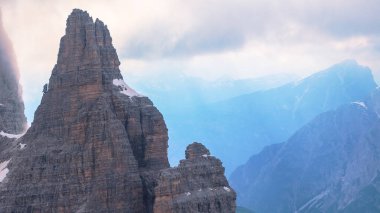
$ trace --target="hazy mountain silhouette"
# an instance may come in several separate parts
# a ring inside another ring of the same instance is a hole
[[[258,154],[253,156],[246,164],[238,168],[232,175],[230,179],[232,186],[238,191],[238,203],[259,212],[380,212],[380,178],[379,174],[380,166],[380,90],[376,90],[370,98],[363,102],[352,102],[332,111],[321,114],[299,130],[286,142],[269,146]]]
[[[186,141],[193,140],[203,141],[209,147],[213,149],[215,154],[222,157],[227,173],[248,160],[249,156],[258,152],[266,145],[283,142],[299,128],[320,113],[336,108],[340,105],[365,98],[377,87],[369,68],[359,65],[354,61],[350,60],[335,65],[325,70],[312,75],[302,80],[271,89],[240,96],[223,101],[199,107],[194,111],[188,112],[185,107],[183,112],[180,116],[172,117],[167,117],[168,125],[172,127],[170,135],[174,152],[170,153],[171,159],[181,159],[178,150],[184,150]]]

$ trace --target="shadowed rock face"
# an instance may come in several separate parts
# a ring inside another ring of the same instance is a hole
[[[186,148],[186,160],[181,160],[179,167],[162,170],[159,175],[155,192],[156,198],[154,208],[154,212],[158,213],[183,212],[235,212],[235,205],[236,193],[230,187],[224,175],[224,169],[220,160],[210,155],[209,150],[200,143],[193,143]]]
[[[16,65],[15,59],[15,55],[10,41],[7,36],[3,27],[0,13],[0,131],[10,134],[19,134],[25,131],[26,125],[26,118],[24,114],[24,106],[21,95],[21,88],[19,85],[19,74],[18,69]],[[0,142],[2,138],[0,135]]]
[[[143,189],[139,170],[157,170],[169,167],[167,156],[167,130],[161,115],[148,98],[137,95],[133,96],[124,94],[126,90],[122,84],[113,82],[122,82],[117,54],[112,44],[108,29],[101,21],[92,19],[86,12],[74,10],[67,20],[66,35],[62,37],[57,63],[52,72],[47,93],[45,93],[37,110],[31,127],[21,141],[28,146],[17,156],[13,157],[11,162],[14,169],[9,174],[6,188],[11,189],[1,200],[2,212],[18,211],[22,212],[31,209],[35,212],[61,211],[72,212],[81,210],[90,211],[116,211],[126,209],[133,209],[137,212],[143,212]]]
[[[28,132],[18,141],[22,144],[26,144],[26,147],[10,157],[8,166],[9,172],[4,181],[0,186],[0,212],[152,212],[155,200],[155,188],[160,171],[170,168],[167,157],[168,138],[166,125],[161,114],[148,98],[139,94],[125,84],[119,70],[119,61],[107,27],[98,19],[94,22],[87,12],[75,9],[67,20],[66,34],[61,40],[57,63],[54,67],[47,90],[35,114],[35,118]],[[222,171],[221,176],[225,179]]]
[[[9,159],[20,147],[16,139],[20,137],[27,127],[26,120],[24,113],[24,106],[21,95],[21,88],[19,84],[19,75],[15,59],[13,48],[2,25],[1,14],[0,15],[0,184],[4,181],[3,178],[7,171],[6,165]]]

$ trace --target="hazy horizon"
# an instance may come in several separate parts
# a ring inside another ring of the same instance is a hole
[[[169,0],[156,1],[152,0],[92,0],[0,0],[0,142],[0,212],[39,212],[56,211],[79,212],[228,212],[232,213],[263,212],[380,212],[380,30],[380,0],[321,0],[317,1],[271,0],[195,0],[191,1]]]

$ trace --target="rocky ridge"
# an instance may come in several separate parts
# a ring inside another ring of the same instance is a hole
[[[247,163],[236,170],[230,178],[231,184],[239,193],[238,205],[242,205],[258,212],[350,212],[380,212],[380,183],[379,179],[380,163],[380,133],[380,120],[379,116],[380,90],[378,89],[365,101],[356,101],[342,106],[336,110],[323,113],[304,126],[285,142],[266,147],[262,152],[252,157]]]
[[[299,81],[290,83],[273,89],[259,91],[212,104],[202,106],[192,113],[172,118],[168,122],[171,126],[171,138],[180,141],[174,145],[177,149],[184,150],[188,140],[194,138],[200,141],[207,140],[206,146],[223,161],[228,175],[240,165],[245,163],[252,155],[259,152],[268,145],[285,141],[300,128],[321,113],[335,109],[344,104],[365,99],[377,86],[370,69],[352,60],[347,60],[313,74]],[[240,145],[235,145],[238,140]],[[176,155],[171,153],[169,148],[169,154]]]
[[[224,169],[220,160],[210,155],[209,150],[199,143],[193,143],[186,148],[186,159],[181,161],[178,167],[166,169],[160,172],[155,191],[156,198],[155,202],[154,211],[162,213],[169,212],[234,212],[235,208],[234,200],[236,195],[234,191],[229,185],[224,175]]]
[[[213,157],[207,158],[192,157],[184,161],[188,170],[184,173],[175,168],[170,169],[167,157],[168,139],[167,129],[163,117],[148,98],[138,93],[125,84],[119,70],[120,63],[109,32],[106,25],[98,19],[94,22],[87,12],[75,8],[67,20],[66,34],[61,39],[57,63],[53,69],[47,89],[35,114],[33,123],[25,135],[18,142],[23,148],[8,156],[6,163],[0,167],[6,166],[9,171],[0,185],[0,212],[162,212],[158,204],[162,202],[162,189],[176,181],[194,184],[191,188],[207,190],[201,187],[227,187],[227,191],[216,191],[208,194],[200,193],[178,203],[176,198],[185,191],[174,191],[165,196],[167,212],[191,212],[197,204],[209,206],[200,212],[235,212],[235,194],[224,177],[224,170],[220,161]],[[162,182],[164,175],[177,176],[178,171],[183,176]],[[202,167],[203,179],[198,180],[198,167]],[[199,197],[209,197],[209,204]]]

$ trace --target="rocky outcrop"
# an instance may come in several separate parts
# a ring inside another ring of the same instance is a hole
[[[11,157],[8,166],[9,172],[5,180],[0,186],[0,212],[152,212],[155,200],[155,188],[159,172],[169,168],[167,156],[168,138],[166,125],[161,114],[147,97],[142,96],[125,84],[119,70],[119,60],[107,27],[98,19],[94,22],[87,12],[75,9],[67,20],[66,34],[61,40],[57,63],[54,68],[40,105],[35,114],[33,123],[25,135],[20,140],[26,147]],[[225,179],[222,172],[217,174]]]
[[[380,212],[380,206],[380,183],[379,179],[380,163],[380,121],[379,116],[380,90],[377,89],[368,101],[360,101],[345,105],[336,110],[327,112],[320,115],[296,132],[290,139],[283,143],[270,146],[265,149],[259,154],[254,156],[243,166],[236,170],[230,178],[231,184],[239,193],[238,204],[248,207],[258,212],[365,212]]]
[[[155,190],[156,198],[154,208],[154,212],[160,213],[181,212],[203,212],[207,213],[218,212],[235,212],[235,199],[236,195],[233,189],[232,190],[224,176],[224,169],[220,160],[210,155],[209,150],[199,143],[193,143],[186,148],[186,160],[181,160],[179,167],[166,169],[160,172]]]
[[[13,137],[10,135],[17,135],[25,131],[26,125],[26,118],[24,114],[24,105],[22,100],[21,89],[19,82],[19,74],[15,59],[15,56],[12,45],[3,27],[0,13],[0,142],[4,138],[8,138]]]
[[[8,167],[9,161],[12,155],[24,147],[23,144],[18,143],[17,139],[22,136],[27,127],[26,120],[24,113],[24,106],[21,95],[21,88],[19,84],[19,74],[15,59],[14,52],[10,41],[3,27],[0,13],[0,184],[4,181],[9,171]]]

